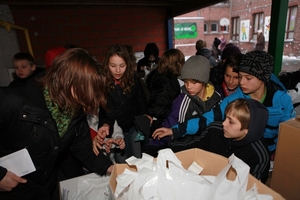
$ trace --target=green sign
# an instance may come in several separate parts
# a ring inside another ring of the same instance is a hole
[[[174,24],[175,39],[182,39],[193,38],[197,38],[198,35],[197,30],[197,25],[194,21],[194,23],[178,23]]]

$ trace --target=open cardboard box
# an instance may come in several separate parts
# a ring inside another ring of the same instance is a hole
[[[216,176],[228,163],[228,159],[222,156],[206,151],[199,149],[191,149],[175,153],[175,154],[182,163],[182,166],[187,169],[194,161],[203,168],[201,175],[212,175]],[[282,196],[271,189],[249,174],[247,190],[249,190],[255,182],[258,190],[258,193],[263,194],[271,194],[274,200],[280,200],[284,199]],[[137,171],[135,166],[130,166],[126,164],[116,164],[111,175],[109,182],[110,187],[113,195],[115,192],[116,186],[117,184],[116,179],[118,175],[123,173],[126,168],[133,171]],[[231,169],[228,174],[228,179],[234,180],[236,175],[234,169]]]

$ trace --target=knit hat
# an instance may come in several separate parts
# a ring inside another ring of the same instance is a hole
[[[217,47],[221,44],[221,40],[217,38],[214,38],[214,40],[213,44],[216,48]]]
[[[240,49],[238,47],[231,43],[228,43],[225,47],[222,52],[221,59],[224,60],[228,58],[232,55],[237,53],[241,53]]]
[[[249,52],[243,56],[238,68],[239,71],[247,73],[256,77],[262,81],[266,83],[268,82],[273,71],[274,60],[272,56],[269,54],[263,51],[258,50],[254,50],[254,51]]]
[[[209,61],[206,57],[199,55],[194,55],[187,59],[181,70],[181,75],[179,78],[183,80],[189,79],[196,80],[201,82],[208,83],[210,74],[210,65]]]
[[[45,55],[45,59],[46,69],[50,69],[49,68],[56,57],[66,50],[66,48],[62,47],[55,47],[57,48],[53,48],[47,51]]]
[[[221,44],[221,40],[219,38],[215,38],[214,42],[214,46],[217,47]]]

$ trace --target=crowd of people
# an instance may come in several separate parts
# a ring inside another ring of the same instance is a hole
[[[132,46],[117,44],[110,46],[102,63],[84,49],[73,46],[56,48],[48,51],[45,58],[46,69],[37,69],[32,56],[27,53],[18,53],[12,58],[15,69],[15,79],[9,86],[0,88],[0,158],[24,148],[28,151],[36,170],[24,176],[20,177],[0,165],[0,199],[52,199],[59,181],[78,176],[88,172],[95,172],[101,175],[110,174],[115,163],[125,163],[127,158],[134,156],[140,159],[143,152],[155,156],[161,148],[170,148],[175,152],[192,148],[199,148],[228,157],[233,153],[250,166],[250,173],[263,182],[267,181],[271,156],[275,153],[280,123],[295,117],[292,101],[285,88],[273,73],[274,61],[273,56],[262,50],[256,50],[243,54],[238,47],[231,43],[226,44],[224,37],[214,39],[212,48],[208,49],[205,41],[201,40],[197,41],[195,55],[186,60],[184,55],[179,49],[167,49],[159,58],[159,49],[155,43],[148,43],[144,52],[145,57],[137,63]]]

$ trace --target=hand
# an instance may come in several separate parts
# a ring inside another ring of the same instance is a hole
[[[111,165],[107,170],[106,174],[107,172],[107,174],[111,174],[113,169],[114,165]]]
[[[110,150],[114,141],[112,138],[107,138],[109,139],[105,140],[105,147],[106,153],[110,153]]]
[[[9,171],[8,170],[6,174],[0,182],[0,191],[10,191],[20,183],[26,183],[27,181],[27,180],[20,177]]]
[[[109,134],[109,128],[110,128],[108,124],[103,124],[102,127],[100,127],[98,131],[99,141],[101,144],[104,140],[104,138],[106,138]]]
[[[114,140],[114,143],[119,146],[119,147],[122,151],[125,147],[125,140],[124,142],[123,138],[118,138]]]
[[[157,129],[156,129],[152,135],[152,136],[155,140],[156,137],[158,140],[164,137],[168,136],[172,136],[173,134],[172,129],[170,128],[159,128]]]
[[[97,157],[99,154],[99,149],[102,149],[102,146],[99,141],[100,139],[101,138],[97,135],[92,139],[92,143],[93,151]]]

